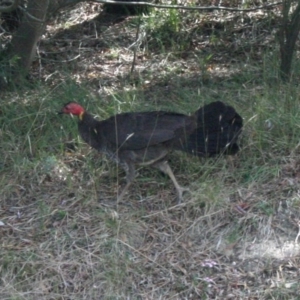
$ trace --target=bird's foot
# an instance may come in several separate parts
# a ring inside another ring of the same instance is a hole
[[[180,204],[183,200],[183,194],[187,192],[190,193],[191,193],[191,190],[189,188],[179,187],[177,190],[177,203]]]
[[[128,190],[131,184],[131,182],[127,182],[123,189],[121,189],[121,191],[117,198],[117,203],[118,203],[122,202],[123,198]]]

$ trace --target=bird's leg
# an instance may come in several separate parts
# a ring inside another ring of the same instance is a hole
[[[158,168],[164,173],[168,175],[172,181],[176,189],[177,193],[177,197],[178,203],[181,203],[182,199],[183,199],[182,196],[185,191],[191,191],[187,188],[181,187],[178,183],[172,170],[167,161],[162,161],[154,164],[153,166]]]
[[[126,173],[126,184],[122,190],[123,191],[119,194],[117,199],[117,203],[121,202],[125,194],[132,183],[134,179],[136,174],[135,173],[135,168],[133,164],[127,163],[126,164],[122,164],[122,166]]]

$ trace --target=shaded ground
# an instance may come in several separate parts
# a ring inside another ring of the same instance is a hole
[[[220,25],[217,21],[223,16],[209,13],[211,23],[195,18],[181,26],[181,30],[174,30],[173,26],[161,29],[144,25],[140,30],[146,34],[138,49],[133,69],[133,46],[136,40],[136,17],[125,18],[99,14],[98,5],[80,5],[73,11],[62,15],[63,24],[51,24],[39,47],[39,58],[33,68],[33,74],[46,82],[48,90],[40,95],[6,94],[3,99],[22,108],[20,115],[11,119],[3,117],[2,148],[4,150],[1,177],[2,196],[0,209],[1,272],[0,294],[2,299],[299,299],[299,159],[298,155],[297,113],[290,108],[296,121],[292,125],[285,123],[284,113],[272,118],[274,95],[279,93],[272,86],[269,91],[261,80],[270,82],[275,75],[269,70],[266,78],[261,66],[265,49],[275,49],[273,34],[257,14],[254,27],[253,16],[247,21],[227,18],[233,21],[222,25],[221,29],[212,29],[210,24]],[[99,113],[102,119],[118,111],[159,108],[190,112],[200,105],[221,98],[231,104],[245,117],[245,129],[241,153],[233,159],[216,158],[200,160],[175,153],[171,156],[171,162],[180,183],[191,188],[191,195],[186,195],[186,202],[175,205],[173,188],[169,180],[151,169],[142,169],[125,202],[117,206],[115,199],[124,175],[105,158],[77,142],[73,120],[61,119],[53,114],[56,106],[75,99],[87,105],[93,113]],[[169,40],[156,37],[173,27]],[[282,97],[287,99],[298,91],[281,90]],[[264,108],[255,104],[261,100],[272,99]],[[75,152],[65,151],[64,145],[70,142]],[[299,100],[296,97],[293,105],[297,108]],[[30,110],[29,103],[39,109]]]

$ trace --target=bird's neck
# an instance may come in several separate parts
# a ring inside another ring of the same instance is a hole
[[[92,127],[96,126],[96,125],[98,122],[92,115],[86,112],[81,112],[83,113],[80,113],[78,117],[79,117],[79,122],[80,124],[84,124],[85,126]]]
[[[79,120],[82,121],[83,121],[83,119],[85,112],[84,111],[80,112],[80,114],[78,116]]]

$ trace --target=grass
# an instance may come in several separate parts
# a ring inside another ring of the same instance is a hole
[[[179,206],[174,203],[172,184],[155,171],[144,169],[128,195],[128,205],[117,207],[115,202],[117,171],[116,167],[81,143],[77,137],[76,120],[55,115],[61,101],[55,102],[50,90],[48,103],[32,98],[29,104],[18,104],[23,109],[16,115],[14,102],[5,106],[3,126],[3,148],[4,157],[1,183],[3,208],[8,207],[8,211],[2,209],[3,232],[6,246],[2,247],[2,292],[9,300],[12,295],[20,295],[20,299],[63,297],[95,299],[102,294],[104,299],[134,297],[139,293],[151,293],[152,297],[180,298],[188,294],[204,298],[217,293],[216,286],[227,286],[232,279],[226,277],[227,263],[232,260],[234,253],[239,253],[239,245],[250,243],[254,236],[261,241],[268,240],[271,235],[277,236],[268,223],[271,218],[275,218],[279,203],[286,197],[277,183],[284,179],[283,173],[286,167],[291,167],[289,159],[296,160],[292,153],[297,146],[297,110],[269,110],[274,104],[273,94],[264,98],[264,103],[243,109],[246,126],[241,153],[231,162],[221,158],[200,161],[180,154],[172,154],[171,161],[180,182],[191,187],[192,194],[186,196],[186,202]],[[136,110],[141,103],[124,100],[108,103],[112,106],[106,110]],[[291,284],[290,293],[286,292],[281,283],[272,291],[267,292],[268,296],[290,298],[295,291],[289,277],[286,284]],[[241,272],[233,290],[246,295],[240,288],[253,281],[252,276],[244,277]],[[65,153],[64,142],[73,140],[77,145],[76,151],[69,154]],[[274,124],[273,129],[265,129],[264,119],[272,117]],[[92,108],[97,100],[92,98],[86,105]],[[181,100],[190,99],[190,95],[184,91]],[[289,194],[293,195],[296,191],[291,185]],[[247,93],[246,89],[242,97],[246,103]],[[106,111],[105,105],[99,111],[99,115]],[[239,262],[240,269],[245,264],[244,259]],[[191,105],[196,107],[199,99],[195,98],[195,104]],[[220,270],[225,277],[218,278]],[[85,93],[80,86],[78,93]],[[230,95],[223,101],[230,102]],[[262,290],[258,297],[265,297]],[[242,213],[244,206],[247,212]],[[207,267],[210,263],[216,266]],[[254,258],[246,258],[250,262]]]
[[[204,66],[199,53],[184,58],[168,56],[166,52],[154,52],[145,62],[148,67],[138,74],[137,84],[133,84],[128,75],[132,63],[121,65],[114,61],[127,56],[128,52],[120,47],[118,57],[111,56],[112,62],[102,65],[103,71],[95,81],[86,79],[96,70],[83,69],[83,63],[78,63],[78,71],[57,68],[57,75],[45,82],[37,83],[34,89],[3,93],[0,115],[1,156],[0,165],[0,242],[0,299],[225,299],[299,299],[299,245],[294,243],[298,233],[299,197],[299,133],[299,86],[292,84],[270,84],[269,78],[273,78],[275,68],[266,54],[262,63],[250,60],[248,65],[238,64],[227,68],[225,73],[215,71],[219,66],[215,60],[216,52]],[[180,205],[176,204],[174,188],[170,180],[155,170],[144,168],[139,169],[140,174],[128,193],[124,205],[115,202],[118,189],[123,182],[123,172],[103,156],[90,149],[78,137],[76,119],[55,114],[63,104],[76,99],[102,120],[118,112],[162,109],[190,113],[205,103],[221,100],[234,106],[243,117],[245,126],[241,139],[241,151],[233,158],[198,159],[179,153],[172,153],[169,160],[179,182],[192,190]],[[121,31],[117,24],[113,26],[119,38],[132,32],[132,20],[127,20],[130,26]],[[168,22],[182,29],[174,15]],[[95,65],[101,55],[109,55],[107,52],[94,54]],[[111,78],[105,77],[112,68],[117,75]],[[113,54],[116,52],[115,41],[111,41]],[[86,65],[90,55],[81,57]],[[207,76],[205,80],[201,77],[203,67]],[[102,86],[98,83],[105,79],[109,84]],[[142,69],[145,63],[139,62],[137,66]]]

